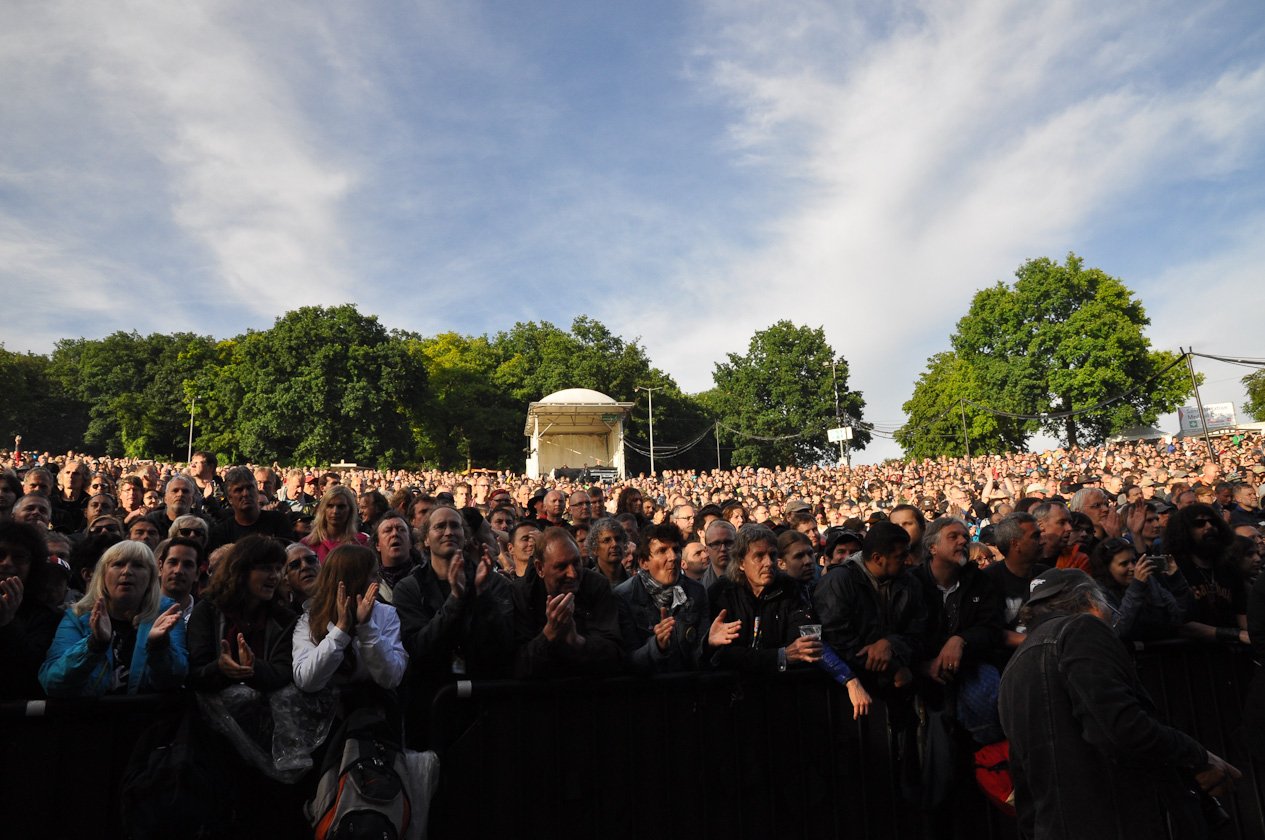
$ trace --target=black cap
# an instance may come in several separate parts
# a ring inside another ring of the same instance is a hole
[[[1084,571],[1074,568],[1057,568],[1044,571],[1030,582],[1030,593],[1027,603],[1032,604],[1051,598],[1081,583],[1092,580]]]

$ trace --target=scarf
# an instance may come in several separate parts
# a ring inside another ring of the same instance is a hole
[[[638,572],[638,578],[650,596],[657,608],[668,608],[669,615],[675,614],[678,608],[684,606],[689,600],[679,582],[669,585],[659,584],[644,568]]]

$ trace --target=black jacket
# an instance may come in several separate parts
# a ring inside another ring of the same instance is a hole
[[[1091,613],[1054,617],[1035,623],[1011,660],[1001,681],[999,708],[1002,725],[1010,743],[1010,763],[1021,835],[1039,840],[1166,837],[1164,798],[1178,787],[1177,768],[1201,766],[1207,751],[1189,736],[1158,721],[1126,649],[1110,627]]]
[[[858,554],[855,559],[831,568],[818,584],[813,594],[813,603],[823,626],[823,639],[859,674],[864,668],[864,660],[856,655],[860,649],[885,638],[891,643],[894,667],[908,666],[921,651],[926,630],[926,613],[919,583],[910,572],[903,572],[888,583],[891,592],[889,605],[884,609],[878,593],[859,563],[863,562]]]
[[[710,621],[707,591],[699,584],[682,574],[678,580],[688,600],[673,613],[676,622],[667,652],[660,651],[652,629],[661,621],[661,614],[639,577],[634,576],[615,587],[613,591],[618,600],[620,625],[624,649],[630,669],[643,674],[696,670],[703,661]]]
[[[932,575],[929,563],[915,567],[912,572],[919,585],[926,617],[926,631],[921,657],[934,659],[951,636],[960,635],[965,642],[964,662],[990,661],[994,652],[1001,644],[1004,627],[1004,612],[1001,594],[989,577],[974,563],[969,563],[960,569],[959,586],[953,597],[957,599],[958,611],[956,617],[947,613],[943,596]]]
[[[220,643],[225,631],[225,616],[215,604],[207,600],[201,600],[195,605],[188,622],[187,637],[189,660],[189,687],[201,691],[220,691],[233,683],[219,668]],[[284,607],[274,606],[270,610],[265,629],[264,650],[254,650],[254,675],[245,683],[262,692],[275,691],[293,682],[292,663],[292,636],[297,617]],[[236,644],[231,644],[232,649],[236,655]]]
[[[44,662],[61,620],[61,613],[36,601],[32,589],[27,589],[25,597],[13,619],[0,629],[0,701],[41,698],[44,692],[38,680],[38,674]]]
[[[812,605],[807,601],[802,585],[779,572],[757,598],[745,581],[737,583],[726,577],[720,578],[708,592],[712,620],[723,610],[727,611],[725,622],[742,621],[738,637],[728,645],[714,649],[711,659],[717,667],[746,671],[778,672],[785,661],[778,651],[798,639],[800,626],[812,622]],[[759,619],[758,637],[754,634]]]
[[[513,583],[516,646],[515,676],[520,679],[606,674],[618,673],[622,663],[622,639],[619,627],[618,603],[606,577],[586,569],[581,570],[574,614],[577,631],[586,641],[579,649],[570,647],[561,637],[551,642],[544,636],[546,594],[543,580],[530,567],[528,574]]]

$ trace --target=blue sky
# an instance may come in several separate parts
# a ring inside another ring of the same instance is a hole
[[[688,391],[710,388],[712,365],[780,317],[817,327],[848,360],[872,421],[894,425],[926,358],[941,349],[976,289],[1010,277],[1025,258],[1076,253],[1133,287],[1147,306],[1155,346],[1257,356],[1265,230],[1265,7],[1258,2],[891,2],[257,4],[214,2],[92,4],[14,0],[0,7],[0,285],[12,313],[0,338],[8,349],[47,352],[59,337],[186,329],[227,338],[300,305],[352,302],[390,326],[422,332],[490,333],[526,319],[566,324],[583,313],[634,339]],[[1242,401],[1241,368],[1202,366],[1209,401]],[[893,445],[874,444],[863,460],[897,454]]]

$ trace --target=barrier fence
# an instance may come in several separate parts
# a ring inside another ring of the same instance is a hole
[[[844,690],[816,672],[807,671],[756,680],[725,672],[585,681],[461,683],[441,690],[432,708],[432,727],[441,761],[441,782],[431,809],[432,838],[830,838],[960,838],[1008,840],[1016,835],[1013,821],[985,802],[969,773],[969,751],[963,750],[960,776],[945,806],[927,812],[909,803],[914,758],[894,740],[882,704],[855,722]],[[122,837],[118,811],[120,778],[136,741],[153,722],[186,709],[187,697],[148,697],[10,704],[0,707],[0,838]],[[1265,838],[1265,774],[1246,757],[1238,722],[1252,666],[1247,656],[1218,648],[1175,644],[1151,647],[1137,654],[1138,671],[1165,718],[1244,770],[1245,778],[1225,805],[1234,823],[1216,837],[1250,840]],[[277,809],[297,808],[304,792],[274,802]]]

